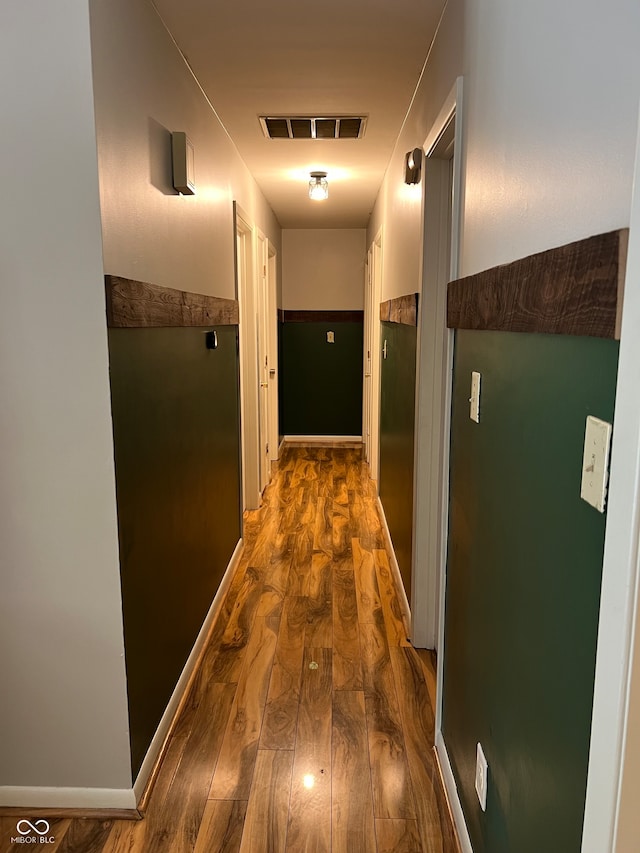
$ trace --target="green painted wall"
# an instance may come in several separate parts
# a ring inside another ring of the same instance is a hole
[[[411,594],[411,566],[413,511],[413,480],[416,356],[417,330],[415,326],[382,322],[381,340],[387,342],[387,355],[381,363],[380,455],[379,478],[379,491],[407,596],[410,602]]]
[[[585,800],[605,517],[579,498],[585,421],[588,414],[612,422],[618,351],[616,342],[596,339],[506,333],[459,331],[456,338],[452,422],[449,559],[447,579],[443,733],[453,767],[475,853],[579,853]],[[476,742],[481,741],[489,764],[487,812],[481,813],[474,789]],[[471,371],[482,372],[480,425],[468,419]]]
[[[280,384],[279,388],[280,408],[280,432],[285,435],[362,435],[363,322],[313,322],[280,322]],[[327,343],[327,331],[335,332],[335,344]]]
[[[237,327],[217,327],[219,347],[212,351],[205,349],[204,329],[112,329],[109,338],[126,661],[130,712],[132,764],[135,777],[240,537],[240,460],[238,398]]]

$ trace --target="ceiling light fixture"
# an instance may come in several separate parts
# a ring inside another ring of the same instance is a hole
[[[416,148],[405,155],[405,184],[415,184],[420,183],[423,152],[421,148]]]
[[[328,188],[327,173],[318,171],[310,173],[309,188],[309,197],[313,200],[324,200],[328,198]]]

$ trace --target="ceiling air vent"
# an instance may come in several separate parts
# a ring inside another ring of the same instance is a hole
[[[284,117],[280,116],[274,117],[260,116],[260,121],[265,137],[272,139],[360,139],[364,134],[366,123],[366,117],[341,116],[331,117],[312,117],[304,116]]]

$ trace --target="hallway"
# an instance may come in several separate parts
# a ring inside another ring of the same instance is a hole
[[[279,851],[332,851],[336,853],[455,853],[457,849],[433,754],[435,673],[429,653],[418,654],[406,640],[375,502],[375,493],[359,448],[286,448],[261,508],[246,517],[245,549],[168,746],[142,821],[51,820],[52,849],[65,853],[268,853]],[[15,833],[15,820],[2,818],[2,851],[19,849],[8,841]]]

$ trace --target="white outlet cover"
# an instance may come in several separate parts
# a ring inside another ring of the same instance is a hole
[[[608,476],[610,445],[612,425],[592,416],[587,416],[586,423],[582,470],[581,491],[581,498],[603,514],[605,506]]]
[[[486,811],[487,788],[488,766],[481,744],[477,743],[475,786],[476,791],[480,805],[483,811]]]

